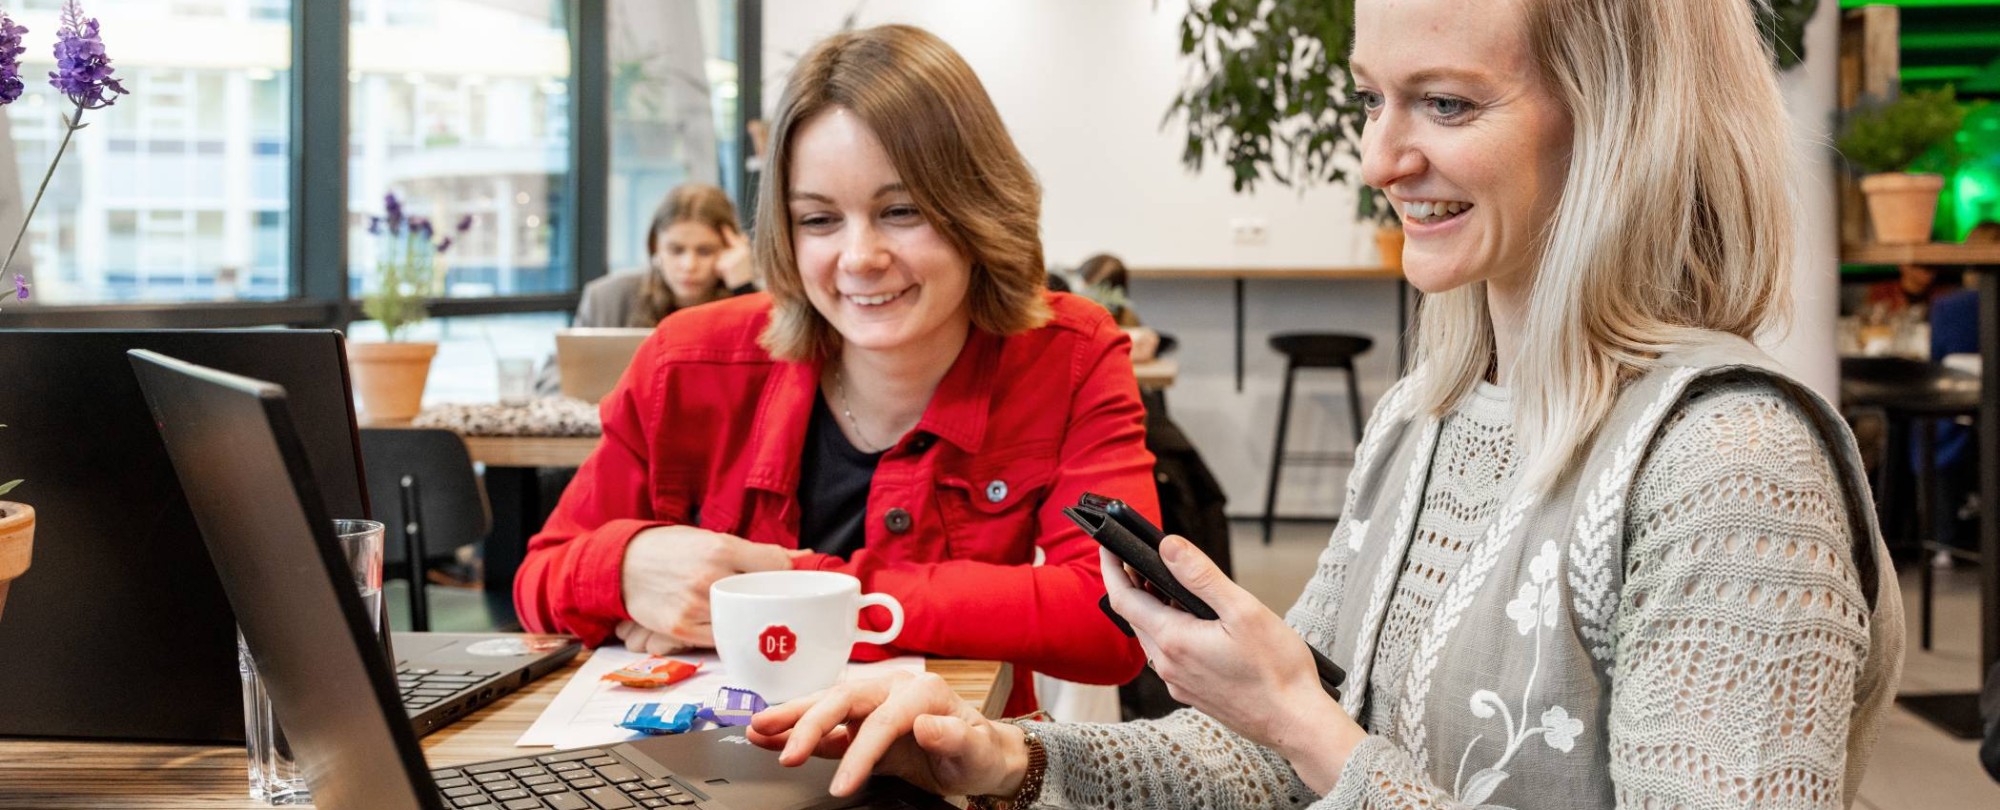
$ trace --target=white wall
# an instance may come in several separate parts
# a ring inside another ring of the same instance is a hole
[[[1832,146],[1832,128],[1838,93],[1839,8],[1833,3],[1822,3],[1806,32],[1806,61],[1781,77],[1781,85],[1794,124],[1798,159],[1792,187],[1799,203],[1799,256],[1793,281],[1794,311],[1790,330],[1765,336],[1760,343],[1795,376],[1831,401],[1838,403],[1838,368],[1836,332],[1839,291],[1839,221],[1836,179],[1839,169]]]
[[[882,0],[769,0],[764,7],[764,97],[768,113],[775,107],[791,64],[816,40],[839,29],[842,20],[859,5],[858,26],[905,22],[931,30],[958,50],[981,77],[1020,148],[1043,181],[1045,244],[1050,263],[1067,267],[1100,250],[1116,253],[1133,266],[1325,266],[1375,262],[1373,244],[1353,221],[1351,191],[1324,188],[1304,195],[1274,186],[1253,197],[1232,194],[1226,173],[1212,169],[1197,177],[1183,171],[1179,159],[1186,136],[1178,123],[1159,126],[1185,72],[1177,55],[1178,27],[1186,2],[1130,0]],[[1234,246],[1229,221],[1239,216],[1265,219],[1269,241],[1262,247]]]

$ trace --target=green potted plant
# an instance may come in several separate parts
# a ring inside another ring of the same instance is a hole
[[[1949,85],[1939,90],[1910,92],[1891,102],[1861,108],[1848,118],[1837,143],[1842,156],[1863,174],[1860,182],[1877,242],[1885,244],[1917,244],[1929,242],[1943,179],[1942,175],[1908,171],[1917,159],[1937,146],[1950,147],[1964,119],[1965,109],[1956,101],[1953,89]]]
[[[424,217],[406,216],[400,201],[393,193],[385,196],[385,214],[370,218],[369,233],[377,238],[376,274],[362,295],[363,314],[382,325],[387,341],[349,343],[350,364],[367,422],[390,423],[411,421],[419,413],[430,366],[438,349],[435,341],[405,341],[407,330],[428,317],[427,303],[441,288],[445,271],[442,258],[453,242],[453,236],[439,237],[433,224]],[[470,215],[461,220],[456,229],[460,234],[471,226]]]
[[[1354,86],[1347,59],[1353,43],[1354,0],[1211,0],[1191,5],[1180,26],[1180,53],[1195,67],[1165,116],[1184,120],[1187,136],[1181,159],[1189,170],[1199,171],[1210,152],[1224,161],[1236,192],[1250,191],[1264,176],[1286,187],[1358,181],[1359,141],[1367,115],[1354,100]],[[1754,3],[1759,22],[1779,69],[1789,69],[1804,59],[1804,30],[1821,0],[1770,0]],[[1376,241],[1386,265],[1400,270],[1402,234],[1398,217],[1380,192],[1358,183],[1356,219],[1377,224]]]

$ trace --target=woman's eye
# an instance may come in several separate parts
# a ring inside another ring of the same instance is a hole
[[[1373,91],[1362,90],[1356,92],[1356,98],[1364,111],[1372,113],[1379,110],[1383,104],[1383,99],[1382,95]]]
[[[1447,96],[1430,96],[1425,99],[1425,103],[1429,105],[1434,115],[1441,119],[1454,119],[1469,113],[1473,108],[1472,103],[1464,99]]]
[[[809,214],[800,218],[798,222],[799,226],[803,227],[816,229],[828,227],[834,222],[834,218],[826,214]]]
[[[899,205],[890,207],[884,211],[883,216],[887,219],[898,221],[905,221],[922,216],[916,206],[908,205]]]

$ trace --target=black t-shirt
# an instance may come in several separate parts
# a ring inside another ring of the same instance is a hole
[[[867,504],[873,474],[883,453],[866,453],[854,447],[841,431],[835,414],[823,394],[816,399],[806,436],[797,496],[800,509],[800,543],[802,547],[847,559],[864,545]]]

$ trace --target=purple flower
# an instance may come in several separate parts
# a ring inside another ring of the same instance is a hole
[[[24,275],[16,273],[14,278],[15,286],[15,292],[17,300],[27,300],[30,296],[30,285]]]
[[[20,56],[26,51],[23,43],[24,35],[29,31],[26,27],[18,24],[4,12],[0,12],[0,105],[13,102],[22,95],[25,85],[20,75]]]
[[[112,77],[113,69],[100,37],[98,21],[94,18],[85,18],[75,0],[67,0],[61,13],[57,44],[54,49],[57,69],[49,74],[51,85],[68,98],[80,109],[97,109],[114,104],[116,94],[127,94],[119,80]]]
[[[444,253],[449,250],[454,241],[448,235],[436,244],[436,251],[440,254]]]
[[[474,222],[474,217],[470,214],[466,214],[461,219],[456,226],[456,232],[461,234],[467,232]]]
[[[431,238],[434,232],[432,223],[428,218],[422,217],[411,217],[409,220],[410,229],[413,234],[419,235],[427,240]]]
[[[404,218],[402,206],[399,200],[393,193],[385,194],[385,204],[387,227],[393,233],[401,233],[402,225]]]
[[[372,235],[378,235],[382,232],[383,218],[380,216],[370,216],[368,228],[368,233]]]

